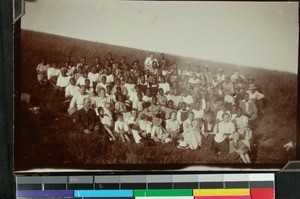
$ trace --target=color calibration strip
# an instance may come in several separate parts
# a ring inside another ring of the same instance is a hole
[[[189,199],[275,199],[275,191],[274,174],[262,173],[256,173],[254,174],[187,174],[169,175],[165,174],[157,175],[130,175],[76,176],[16,176],[16,194],[17,198],[80,198],[85,199],[90,198],[129,199],[129,198],[136,199]]]

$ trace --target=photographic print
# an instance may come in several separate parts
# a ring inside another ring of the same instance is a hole
[[[25,3],[26,14],[21,18],[20,47],[20,65],[16,67],[15,78],[19,86],[15,88],[22,95],[15,107],[16,122],[14,159],[16,171],[41,168],[68,169],[146,169],[154,165],[161,165],[167,169],[175,165],[212,165],[220,167],[227,165],[239,165],[253,168],[260,165],[272,164],[283,166],[287,161],[296,159],[296,139],[298,52],[298,2],[239,2],[131,1],[59,0],[53,1],[39,0]]]

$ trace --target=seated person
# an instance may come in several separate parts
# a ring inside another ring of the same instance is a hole
[[[152,139],[156,142],[160,142],[167,143],[171,141],[170,136],[170,134],[164,130],[161,124],[162,124],[162,119],[160,118],[155,117],[153,120],[153,125],[151,133],[151,139]]]
[[[148,86],[148,84],[145,80],[145,76],[141,76],[138,80],[137,86],[139,86],[140,90],[143,94],[145,94]]]
[[[52,85],[56,85],[57,79],[61,74],[61,72],[56,62],[54,62],[52,66],[49,69],[48,67],[47,74],[48,79]]]
[[[111,111],[108,108],[104,107],[100,107],[97,109],[99,116],[100,120],[104,127],[108,133],[110,137],[109,139],[115,141],[116,139],[111,129],[113,128],[113,119]]]
[[[171,115],[171,113],[175,111],[177,115],[177,110],[176,112],[173,105],[173,101],[171,100],[170,99],[167,103],[167,107],[162,107],[165,114],[165,119],[169,119]]]
[[[86,93],[86,89],[85,85],[81,85],[83,86],[80,86],[80,91],[78,92],[73,96],[71,101],[69,107],[68,111],[71,116],[74,112],[75,112],[83,108],[84,104],[84,99],[89,97],[90,96]]]
[[[157,95],[158,90],[159,86],[157,80],[157,79],[158,78],[154,77],[152,78],[152,82],[148,84],[148,88],[149,88],[152,94],[153,95]]]
[[[173,139],[177,139],[180,133],[180,124],[176,119],[176,115],[177,115],[176,111],[172,111],[170,115],[170,119],[167,119],[166,122],[166,132],[168,132],[169,133],[171,138]]]
[[[75,82],[77,82],[79,78],[83,76],[83,67],[81,66],[79,66],[76,73],[74,75]]]
[[[125,100],[123,95],[119,95],[117,98],[117,102],[115,104],[115,112],[118,113],[122,113],[126,112],[126,107]]]
[[[146,93],[143,97],[143,101],[151,103],[152,99],[152,94],[150,89],[148,88],[147,87]]]
[[[194,108],[192,110],[193,114],[194,112],[195,118],[196,119],[203,119],[204,117],[204,111],[201,106],[201,102],[200,101],[196,101],[194,104]]]
[[[249,118],[247,116],[243,115],[242,109],[240,108],[238,108],[236,116],[231,120],[235,123],[237,130],[240,134],[244,134],[244,131],[245,125],[249,123]]]
[[[140,87],[136,85],[135,84],[134,91],[129,94],[129,101],[133,102],[138,100],[137,94],[140,93],[143,95],[144,94],[140,91]]]
[[[116,92],[116,88],[119,87],[120,87],[121,91],[120,92],[124,95],[126,96],[127,94],[127,90],[124,85],[121,84],[121,81],[118,77],[115,81],[115,83],[112,89],[112,94],[115,94]]]
[[[160,88],[159,87],[157,96],[158,104],[165,107],[167,104],[167,98],[164,94],[164,92],[162,88]]]
[[[210,112],[208,112],[205,116],[205,120],[203,122],[202,128],[202,132],[206,134],[214,134],[214,133],[216,126],[216,122],[214,121],[213,114]]]
[[[189,111],[187,110],[187,106],[185,102],[183,102],[181,103],[181,107],[180,109],[177,113],[177,119],[181,125],[186,119],[187,119],[189,115]]]
[[[133,102],[133,107],[132,105],[133,109],[135,109],[139,112],[143,110],[143,105],[144,101],[143,100],[143,95],[140,91],[137,95],[137,97],[138,99],[134,101]]]
[[[57,77],[56,87],[55,87],[57,91],[58,97],[62,97],[61,98],[65,96],[65,89],[70,83],[70,79],[71,77],[66,75],[67,70],[66,68],[62,68],[61,71],[61,75]]]
[[[223,103],[221,106],[221,111],[220,109],[217,113],[216,120],[217,122],[221,122],[223,119],[223,114],[225,113],[229,114],[229,121],[231,118],[230,117],[231,115],[229,110],[227,110],[226,105]]]
[[[191,127],[183,132],[182,136],[183,138],[183,142],[188,144],[186,145],[188,145],[190,149],[194,150],[201,146],[201,131],[200,126],[202,125],[198,122],[200,122],[200,120],[198,121],[193,123]]]
[[[110,103],[107,97],[106,96],[106,92],[104,88],[100,88],[98,92],[98,96],[95,99],[95,106],[96,108],[101,107],[106,107],[104,106],[108,103]]]
[[[173,88],[172,91],[173,91],[171,94],[171,92],[167,95],[167,99],[170,100],[172,100],[174,104],[174,108],[176,109],[180,109],[180,105],[182,101],[182,95],[181,97],[178,93],[178,89],[177,88]]]
[[[183,93],[182,97],[182,101],[186,103],[188,108],[189,107],[194,103],[194,101],[193,97],[189,94],[187,90],[184,90]]]
[[[85,85],[85,80],[88,79],[88,71],[84,70],[82,76],[78,78],[78,79],[76,83],[76,85],[80,86],[81,85]],[[90,82],[90,87],[93,87],[91,80]]]
[[[141,129],[139,127],[137,114],[137,110],[136,109],[132,109],[131,112],[131,116],[126,118],[126,119],[123,120],[127,123],[127,124],[129,128],[129,132],[132,134],[134,139],[136,143],[140,143],[142,139],[140,135],[141,131]]]
[[[157,97],[155,96],[152,97],[152,102],[150,107],[149,108],[149,109],[153,114],[156,118],[157,117],[163,118],[164,114],[163,109],[162,111],[161,104],[160,106],[157,102]]]
[[[100,75],[97,71],[97,69],[94,65],[94,68],[93,66],[91,72],[88,73],[88,77],[91,81],[93,86],[93,89],[95,89],[97,84],[100,77]]]
[[[123,119],[123,115],[119,113],[118,115],[117,113],[117,121],[115,123],[114,130],[120,137],[123,143],[126,141],[130,142],[130,140],[127,134],[129,134],[129,129],[126,123]]]
[[[244,96],[244,100],[242,100],[239,105],[239,106],[242,110],[245,116],[246,115],[249,119],[250,121],[254,121],[257,117],[257,113],[258,111],[256,106],[254,102],[249,99],[249,95],[247,92]]]
[[[229,142],[227,137],[222,133],[217,133],[214,138],[213,147],[214,151],[219,155],[224,155],[229,153]]]
[[[162,76],[161,79],[161,84],[160,82],[158,88],[162,88],[164,92],[164,94],[168,94],[170,90],[170,86],[168,82],[166,82],[166,80],[164,76]]]
[[[78,86],[75,85],[75,80],[74,78],[70,78],[70,81],[69,79],[70,84],[66,87],[65,92],[65,97],[69,99],[71,99],[75,94],[79,92],[79,90],[80,90]]]
[[[85,79],[86,91],[89,95],[91,95],[95,92],[94,91],[93,87],[89,86],[92,85],[90,83],[90,79]]]
[[[192,129],[192,127],[195,122],[194,118],[194,114],[193,112],[189,112],[188,114],[188,118],[187,119],[183,121],[182,125],[183,129],[183,133],[184,132],[190,129],[191,127]]]
[[[107,81],[107,77],[106,76],[102,76],[101,78],[101,82],[96,85],[96,93],[100,93],[99,92],[101,88],[105,89],[106,92],[106,88],[108,84]]]
[[[128,80],[127,81],[124,85],[125,89],[126,87],[127,93],[127,97],[129,100],[129,98],[132,92],[133,93],[135,90],[135,83],[134,85],[132,77],[128,77]]]
[[[232,136],[232,139],[229,144],[229,153],[240,157],[244,163],[251,163],[250,158],[248,153],[248,149],[244,142],[239,139],[239,134],[238,132],[234,132]]]
[[[81,109],[77,112],[77,116],[76,123],[78,126],[79,131],[83,133],[88,134],[95,132],[99,132],[100,128],[100,123],[98,119],[94,110],[92,109],[91,108],[91,102],[89,98],[84,98],[83,103],[83,108]]]
[[[152,131],[152,124],[153,123],[149,122],[148,117],[146,114],[142,114],[140,117],[140,119],[138,119],[138,125],[140,130],[140,134],[144,137],[149,137],[147,136],[151,135]]]
[[[250,84],[249,89],[246,93],[250,94],[249,95],[249,99],[256,103],[257,106],[262,113],[264,113],[265,103],[265,99],[264,95],[257,90],[257,86],[254,84]]]
[[[223,120],[217,124],[216,129],[215,127],[214,132],[215,134],[220,133],[224,135],[229,138],[231,138],[232,134],[235,130],[235,125],[229,120],[230,116],[228,113],[224,113],[222,117],[223,117]]]

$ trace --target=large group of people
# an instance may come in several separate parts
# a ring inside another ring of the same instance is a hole
[[[176,143],[178,148],[185,149],[200,150],[204,149],[214,151],[217,155],[231,154],[244,163],[250,163],[249,151],[252,146],[253,135],[252,128],[259,119],[259,115],[264,113],[265,103],[264,96],[253,77],[246,77],[237,70],[232,74],[226,74],[221,67],[214,75],[208,65],[192,66],[189,62],[184,66],[177,67],[175,63],[171,64],[162,52],[157,60],[152,52],[141,64],[138,59],[129,64],[124,56],[119,60],[115,60],[110,52],[103,64],[98,56],[94,62],[88,64],[86,58],[81,58],[79,63],[74,64],[69,56],[65,62],[65,66],[61,67],[55,62],[50,66],[44,57],[36,69],[38,82],[42,85],[49,83],[53,86],[58,100],[64,101],[69,100],[68,113],[82,134],[99,133],[107,135],[108,141],[134,142],[138,144],[143,144],[145,140],[163,143]]]

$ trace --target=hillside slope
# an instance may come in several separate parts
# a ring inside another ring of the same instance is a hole
[[[36,140],[22,139],[32,131],[38,131],[41,129],[34,121],[32,125],[21,122],[21,134],[16,136],[16,167],[20,169],[23,168],[29,168],[38,166],[43,167],[51,165],[55,168],[61,161],[67,165],[72,164],[78,164],[83,161],[92,165],[97,164],[122,163],[127,162],[144,164],[149,162],[164,163],[173,163],[179,160],[181,163],[218,163],[219,160],[212,158],[206,158],[207,154],[187,154],[183,151],[176,151],[177,157],[171,157],[160,160],[150,159],[159,156],[161,150],[166,150],[161,154],[168,155],[173,152],[174,149],[157,147],[156,149],[145,151],[139,146],[126,146],[124,150],[129,150],[132,155],[130,157],[114,158],[110,161],[103,161],[110,156],[99,158],[95,158],[100,153],[95,153],[87,154],[74,146],[65,146],[77,139],[75,135],[66,135],[69,127],[64,127],[64,122],[53,121],[46,124],[49,131],[44,131],[37,136]],[[288,158],[282,146],[291,140],[296,141],[297,85],[297,75],[289,73],[239,66],[240,73],[246,76],[253,76],[265,95],[268,103],[265,113],[254,132],[257,139],[257,154],[256,163],[274,163],[283,164],[290,158],[295,159],[295,154]],[[26,92],[34,95],[35,81],[36,81],[35,68],[40,61],[41,57],[46,57],[49,62],[57,61],[60,67],[66,59],[69,55],[76,64],[81,56],[86,57],[88,62],[92,63],[97,55],[103,61],[107,57],[107,53],[111,52],[114,58],[118,60],[124,55],[129,63],[138,58],[141,64],[150,53],[147,51],[93,42],[80,40],[37,32],[22,30],[21,35],[21,66],[19,67],[21,92]],[[211,72],[215,71],[220,67],[224,68],[225,74],[231,74],[238,67],[234,65],[172,55],[167,54],[166,57],[172,63],[176,63],[178,66],[185,65],[188,60],[193,65],[209,64]],[[55,164],[45,161],[54,157],[58,151],[55,151],[56,145],[65,148],[64,152]],[[42,160],[37,165],[29,162],[42,155]],[[138,157],[135,150],[144,151],[143,160]],[[117,148],[109,152],[118,154],[122,150]],[[21,113],[21,117],[26,117],[26,115]],[[154,53],[157,57],[160,52]],[[90,150],[93,150],[92,145],[90,145]],[[32,147],[25,147],[29,144]],[[53,107],[48,108],[53,111]],[[84,140],[81,144],[84,146]]]

